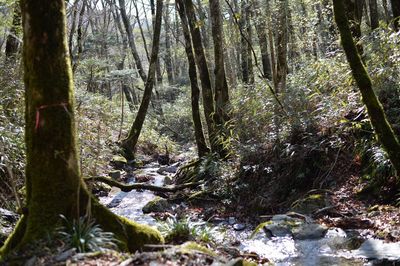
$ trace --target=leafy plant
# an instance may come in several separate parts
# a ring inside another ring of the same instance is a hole
[[[94,220],[87,216],[83,216],[78,219],[69,220],[64,216],[60,214],[63,224],[61,227],[57,229],[57,233],[61,238],[65,242],[69,248],[75,248],[79,252],[85,252],[102,251],[105,249],[117,249],[117,241],[114,237],[114,234],[110,232],[104,232],[100,226],[96,224]]]
[[[165,238],[167,242],[179,242],[179,243],[191,240],[191,241],[195,240],[205,242],[213,242],[216,229],[211,227],[204,222],[197,222],[191,221],[190,217],[185,217],[180,219],[176,216],[171,216],[166,219],[166,221],[160,223],[158,228],[161,233]]]

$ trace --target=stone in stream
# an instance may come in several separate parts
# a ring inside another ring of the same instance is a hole
[[[298,200],[293,203],[291,207],[291,211],[303,214],[311,214],[317,211],[330,205],[329,201],[326,195],[322,194],[311,194],[304,198]]]
[[[237,223],[233,225],[233,229],[236,231],[241,231],[245,229],[246,227],[246,225],[245,224]]]
[[[0,247],[2,246],[9,235],[12,232],[14,224],[16,223],[19,217],[18,214],[15,213],[2,208],[0,208]]]
[[[108,174],[112,179],[117,180],[121,178],[121,171],[119,170],[115,170],[108,173],[110,174]]]
[[[305,223],[297,227],[293,228],[292,230],[293,238],[298,240],[317,239],[324,237],[328,229],[328,228],[322,225],[318,224],[309,224]]]
[[[169,202],[165,199],[158,196],[156,197],[145,205],[142,209],[143,213],[160,212],[164,212],[168,210],[171,206]]]
[[[122,156],[116,155],[112,157],[111,164],[117,169],[122,169],[126,166],[128,162],[127,162],[126,158],[125,158]]]

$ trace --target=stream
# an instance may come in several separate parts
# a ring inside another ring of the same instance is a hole
[[[252,238],[250,238],[254,228],[250,225],[236,223],[234,217],[225,220],[221,220],[211,223],[217,233],[214,240],[220,245],[233,248],[239,250],[241,254],[256,254],[261,258],[265,258],[277,265],[400,265],[400,242],[392,243],[386,243],[382,240],[362,237],[362,232],[355,230],[343,230],[339,228],[324,228],[310,220],[306,221],[287,215],[276,215],[271,218],[271,222]],[[150,201],[156,197],[152,191],[141,191],[121,192],[118,188],[113,188],[107,197],[101,197],[100,201],[115,213],[140,223],[157,226],[157,221],[149,215],[143,213],[142,208]],[[152,163],[134,172],[134,173],[153,177],[152,184],[160,186],[164,183],[165,175],[158,173],[159,167],[158,163]],[[131,182],[136,181],[132,178]]]

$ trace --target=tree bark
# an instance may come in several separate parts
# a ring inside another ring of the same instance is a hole
[[[369,117],[378,139],[387,153],[392,164],[398,175],[400,172],[400,145],[394,133],[392,128],[387,119],[382,106],[373,89],[371,80],[361,59],[353,39],[351,29],[349,25],[343,0],[333,0],[334,8],[335,20],[340,32],[341,42],[351,69],[354,78],[360,90],[364,104],[366,105]]]
[[[188,69],[191,87],[191,96],[192,116],[194,125],[195,137],[198,153],[199,158],[203,157],[209,152],[203,132],[203,128],[201,120],[199,102],[200,94],[200,90],[198,85],[196,65],[195,58],[193,52],[192,41],[190,35],[187,18],[185,14],[185,9],[182,1],[177,0],[176,3],[176,7],[181,20],[181,24],[185,41],[185,49],[188,61]]]
[[[129,45],[131,49],[131,52],[135,62],[139,75],[144,83],[148,82],[147,81],[147,77],[143,68],[140,57],[137,50],[136,45],[133,34],[129,19],[126,12],[125,1],[126,0],[119,0],[120,10],[122,21],[124,25],[127,34]]]
[[[277,37],[277,61],[276,72],[277,76],[276,80],[275,89],[276,93],[282,93],[286,88],[286,80],[288,67],[287,62],[287,48],[288,40],[287,17],[287,13],[288,5],[287,0],[279,0],[279,13],[280,11],[279,20],[279,26]]]
[[[72,74],[68,51],[66,25],[65,0],[40,0],[34,1],[22,0],[22,7],[24,34],[24,62],[25,74],[24,79],[26,92],[25,129],[26,153],[26,208],[14,231],[0,250],[0,257],[13,250],[24,247],[28,244],[33,244],[35,240],[45,238],[48,232],[52,232],[59,224],[59,216],[63,215],[69,219],[76,219],[90,210],[97,223],[105,230],[114,233],[118,240],[122,249],[134,251],[139,249],[148,243],[159,243],[163,241],[162,236],[155,230],[150,227],[131,222],[114,214],[102,205],[89,194],[81,177],[78,154],[74,114],[74,102]]]
[[[399,31],[400,29],[400,1],[398,0],[391,0],[391,3],[393,15],[393,24],[396,31]]]
[[[206,120],[210,143],[212,152],[216,152],[219,150],[217,142],[218,140],[218,136],[216,133],[214,115],[215,108],[214,110],[213,94],[210,76],[207,62],[203,47],[202,39],[200,30],[198,26],[198,22],[196,17],[192,0],[183,0],[186,14],[189,24],[195,56],[196,62],[199,72],[200,79],[202,87],[202,91],[204,111],[205,116]]]
[[[268,43],[266,18],[263,17],[263,13],[261,8],[260,5],[259,0],[255,0],[254,2],[253,0],[254,11],[255,9],[254,16],[255,14],[254,20],[255,28],[257,33],[261,55],[263,74],[264,77],[270,80],[272,80],[272,73],[270,60]]]
[[[215,74],[215,84],[214,89],[215,93],[214,97],[215,103],[215,110],[216,114],[215,117],[217,125],[220,129],[220,130],[224,130],[224,126],[225,122],[229,121],[229,94],[228,87],[225,70],[224,49],[223,42],[223,30],[222,15],[219,0],[209,0],[210,15],[212,28],[212,34],[214,46]]]
[[[369,0],[369,6],[370,16],[370,20],[371,26],[370,24],[371,30],[374,30],[379,27],[379,14],[378,9],[377,0]]]
[[[171,46],[170,30],[171,30],[170,20],[169,7],[169,0],[167,0],[166,3],[165,13],[164,17],[165,37],[165,60],[164,58],[166,69],[168,82],[169,86],[175,84],[174,71],[172,59]]]
[[[152,94],[154,84],[155,80],[156,66],[158,57],[160,40],[161,24],[162,16],[163,0],[157,0],[157,5],[155,18],[155,22],[153,34],[152,50],[148,74],[148,78],[146,82],[143,96],[137,115],[128,135],[126,139],[122,141],[121,145],[124,150],[126,158],[130,160],[134,159],[134,151],[136,147],[141,131],[147,112]]]
[[[20,41],[18,39],[18,35],[19,29],[21,26],[21,12],[20,3],[16,2],[14,6],[13,17],[12,25],[10,29],[10,32],[7,37],[6,43],[5,54],[7,63],[8,62],[14,62],[16,59],[17,54],[19,49],[19,45]]]

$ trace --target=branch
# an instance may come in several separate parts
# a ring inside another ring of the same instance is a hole
[[[113,180],[110,178],[102,176],[95,176],[93,177],[88,177],[83,179],[86,181],[90,181],[101,182],[106,184],[110,186],[118,187],[119,188],[124,192],[128,192],[132,190],[137,190],[141,189],[153,191],[158,192],[174,192],[188,188],[194,188],[204,183],[202,182],[192,182],[179,185],[171,186],[157,186],[144,183],[126,184]]]

